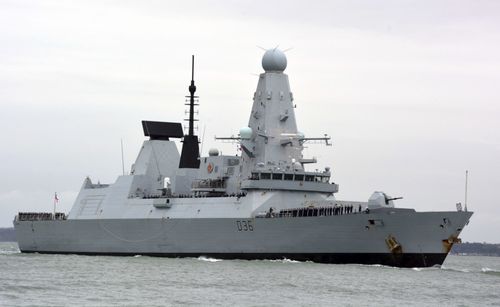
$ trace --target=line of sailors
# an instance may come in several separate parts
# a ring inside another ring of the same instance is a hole
[[[328,216],[349,214],[362,212],[362,207],[360,204],[357,209],[354,205],[350,204],[351,205],[339,205],[324,207],[312,207],[289,209],[281,210],[277,215],[272,211],[272,207],[266,216],[267,217],[298,217],[321,216]]]
[[[19,212],[17,218],[17,220],[22,221],[27,221],[46,220],[53,220],[54,218],[54,214],[52,213],[38,212]],[[55,219],[58,220],[63,220],[67,219],[65,213],[57,212],[59,213],[55,213]]]
[[[235,197],[239,198],[244,197],[248,194],[245,192],[235,193],[229,194],[225,193],[221,194],[222,193],[202,192],[204,193],[186,194],[180,194],[172,195],[171,199],[172,198],[200,198],[221,197]],[[160,198],[163,196],[149,196],[147,197],[142,197],[145,198]]]

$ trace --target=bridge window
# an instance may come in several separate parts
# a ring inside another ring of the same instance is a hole
[[[271,179],[271,174],[269,173],[261,173],[260,179],[261,178],[263,180],[267,180]]]
[[[284,174],[284,180],[293,180],[293,174]]]
[[[295,181],[303,181],[304,179],[304,175],[300,174],[295,174]]]
[[[283,174],[281,173],[273,173],[272,175],[272,179],[275,180],[283,180]]]
[[[306,175],[305,177],[305,181],[309,181],[310,182],[314,181],[314,176],[312,175]]]

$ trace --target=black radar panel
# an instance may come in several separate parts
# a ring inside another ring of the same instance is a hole
[[[150,121],[142,121],[143,130],[145,136],[149,136],[153,140],[169,140],[170,137],[177,138],[182,138],[184,135],[182,125],[181,123],[164,122]]]

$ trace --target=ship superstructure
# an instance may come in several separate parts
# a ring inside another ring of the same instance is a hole
[[[374,192],[367,201],[341,201],[334,198],[339,186],[332,181],[330,167],[320,171],[307,170],[307,164],[316,163],[316,159],[303,156],[304,143],[310,141],[322,141],[329,145],[330,137],[307,138],[298,130],[294,110],[294,99],[285,70],[287,65],[286,55],[277,48],[265,52],[262,61],[264,73],[260,74],[248,123],[239,132],[238,137],[218,138],[237,142],[242,151],[240,155],[221,155],[218,150],[211,149],[207,157],[199,157],[198,138],[194,132],[194,109],[197,103],[196,88],[194,80],[194,58],[188,99],[189,103],[188,133],[184,134],[182,124],[177,122],[142,121],[142,127],[146,138],[129,175],[122,175],[112,184],[92,183],[91,178],[86,178],[69,214],[55,214],[19,213],[13,220],[21,252],[129,255],[141,254],[174,257],[209,256],[227,259],[275,259],[284,258],[331,263],[351,263],[384,264],[396,266],[430,266],[442,263],[472,214],[463,210],[440,212],[417,212],[413,209],[395,208],[394,199],[382,192]],[[182,149],[180,154],[174,139],[182,139]]]

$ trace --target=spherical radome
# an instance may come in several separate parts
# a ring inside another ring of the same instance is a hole
[[[273,71],[281,72],[285,70],[287,66],[287,60],[285,54],[280,50],[276,48],[274,49],[270,49],[266,51],[262,59],[262,66],[263,68],[266,72]]]
[[[209,151],[209,156],[218,156],[219,154],[219,150],[216,148],[211,148]]]
[[[252,136],[253,132],[251,128],[249,127],[242,127],[240,130],[240,138],[243,139],[250,139]]]

